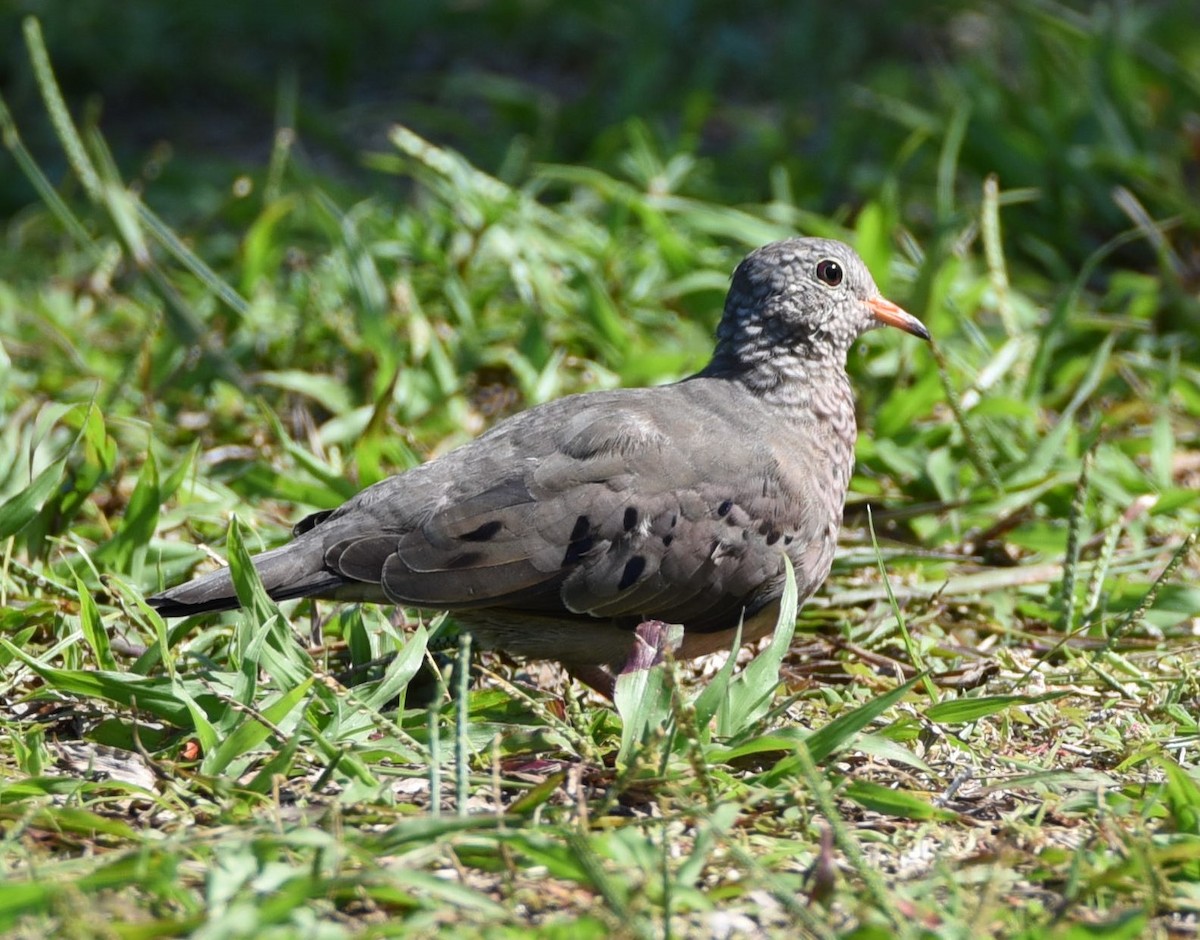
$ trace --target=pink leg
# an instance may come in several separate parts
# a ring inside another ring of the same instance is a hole
[[[665,651],[673,645],[671,635],[676,626],[661,621],[651,620],[639,624],[634,631],[634,640],[629,655],[617,674],[608,665],[566,665],[571,676],[612,701],[617,676],[648,669],[662,662]]]

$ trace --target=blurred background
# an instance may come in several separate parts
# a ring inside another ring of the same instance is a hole
[[[195,209],[198,165],[213,186],[229,185],[223,174],[265,165],[278,119],[295,120],[305,158],[323,173],[361,191],[386,191],[386,179],[364,171],[364,153],[388,148],[383,134],[397,120],[509,181],[523,179],[537,162],[582,164],[620,172],[633,136],[645,136],[657,152],[693,157],[682,191],[724,202],[760,202],[783,195],[816,214],[846,213],[891,189],[897,218],[921,233],[937,229],[954,194],[975,194],[989,172],[1009,191],[1035,186],[1037,194],[1010,209],[1017,249],[1061,276],[1131,222],[1112,196],[1113,186],[1129,186],[1153,218],[1178,217],[1189,230],[1180,247],[1193,271],[1198,198],[1200,15],[1189,2],[1067,3],[1027,0],[1017,4],[946,0],[900,4],[859,0],[837,5],[755,0],[732,7],[718,0],[587,3],[523,0],[355,4],[264,0],[255,4],[82,0],[9,0],[0,14],[0,83],[25,135],[47,159],[48,129],[21,36],[20,18],[39,16],[58,77],[70,103],[96,120],[127,173],[151,163],[157,199],[178,188]],[[0,211],[11,214],[33,196],[17,173],[0,179]],[[1128,249],[1151,264],[1153,248],[1144,244]]]

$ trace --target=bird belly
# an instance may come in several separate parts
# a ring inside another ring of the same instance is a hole
[[[630,628],[601,620],[590,622],[576,620],[562,621],[525,614],[506,614],[485,610],[457,611],[455,617],[464,629],[468,630],[481,648],[501,651],[522,658],[558,660],[569,666],[601,665],[619,671],[629,658],[634,648],[635,636]],[[680,660],[687,660],[717,652],[730,650],[737,632],[736,627],[704,632],[688,632],[685,625],[684,637],[674,656]],[[742,626],[742,644],[752,643],[773,632],[778,620],[780,604],[775,600],[744,620]]]
[[[602,665],[618,668],[625,663],[632,651],[635,637],[631,631],[606,621],[582,622],[578,620],[565,621],[521,613],[506,613],[481,609],[456,611],[454,617],[484,649],[501,651],[523,658],[557,660],[569,665]]]
[[[730,650],[737,634],[736,627],[718,631],[685,633],[682,643],[676,654],[678,659],[691,659],[717,652]],[[778,620],[780,605],[778,601],[774,601],[743,621],[741,640],[743,645],[756,641],[774,632]]]

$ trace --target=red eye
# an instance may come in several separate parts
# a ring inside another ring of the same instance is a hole
[[[827,259],[819,262],[816,268],[816,275],[819,280],[829,286],[834,287],[839,286],[843,279],[843,271],[840,265],[835,261]]]

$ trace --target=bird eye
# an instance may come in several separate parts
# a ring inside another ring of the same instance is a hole
[[[831,287],[836,287],[843,281],[843,271],[841,266],[837,262],[830,259],[826,259],[819,262],[816,268],[816,276],[822,282]]]

